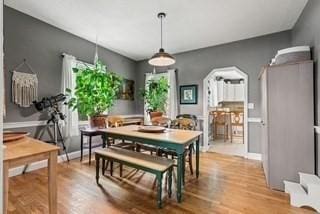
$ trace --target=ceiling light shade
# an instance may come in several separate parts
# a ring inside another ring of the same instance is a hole
[[[175,58],[171,55],[169,53],[165,52],[162,46],[163,42],[162,35],[162,19],[166,17],[166,14],[162,12],[158,14],[158,18],[160,18],[161,22],[161,47],[158,52],[151,57],[148,62],[150,65],[155,66],[167,66],[171,65],[175,63]]]
[[[163,48],[160,48],[159,52],[153,55],[148,61],[150,65],[157,66],[167,66],[171,65],[175,63],[175,58],[171,55],[170,54],[165,52]]]

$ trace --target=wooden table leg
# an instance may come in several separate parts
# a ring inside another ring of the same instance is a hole
[[[3,165],[3,189],[4,187],[3,196],[3,214],[6,214],[7,212],[8,204],[8,200],[9,184],[9,164],[6,162],[4,162]]]
[[[183,162],[182,167],[182,185],[184,188],[185,184],[185,163],[186,165],[185,156],[185,152],[182,157],[182,164]]]
[[[196,176],[198,179],[199,175],[199,164],[200,150],[199,146],[200,142],[200,138],[199,136],[196,142]]]
[[[80,161],[82,161],[83,157],[83,133],[81,133],[81,154]]]
[[[57,212],[57,155],[58,155],[57,151],[52,151],[54,152],[50,152],[50,155],[48,161],[48,180],[49,178],[48,186],[49,204],[49,213],[52,214],[56,214]]]

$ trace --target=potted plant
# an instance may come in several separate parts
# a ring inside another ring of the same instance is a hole
[[[166,110],[168,95],[170,85],[169,87],[168,81],[166,77],[162,77],[158,79],[152,79],[147,82],[147,87],[143,91],[142,89],[141,94],[145,101],[151,118],[162,116],[163,114]]]
[[[69,108],[73,110],[77,109],[80,115],[84,115],[89,117],[90,125],[92,127],[104,127],[106,124],[106,120],[105,115],[101,115],[107,110],[110,109],[113,105],[122,82],[122,78],[118,75],[114,73],[107,70],[105,65],[99,61],[92,67],[86,66],[82,68],[73,68],[73,70],[76,74],[76,85],[75,90],[71,98],[68,103]],[[71,95],[71,90],[69,89],[66,91]]]

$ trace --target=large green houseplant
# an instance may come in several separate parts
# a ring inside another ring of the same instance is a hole
[[[92,67],[86,66],[79,68],[73,68],[73,70],[76,74],[76,85],[75,90],[71,98],[68,103],[69,107],[73,109],[78,111],[80,115],[88,116],[90,121],[90,125],[94,127],[100,127],[105,125],[105,117],[101,114],[112,107],[116,98],[117,98],[117,94],[122,82],[122,78],[118,75],[114,73],[107,70],[105,65],[99,61]],[[71,95],[71,90],[67,90]]]
[[[147,82],[147,87],[143,91],[142,89],[141,94],[145,101],[147,106],[147,109],[150,114],[151,118],[155,117],[156,116],[162,116],[162,114],[166,111],[169,88],[168,79],[165,77],[161,77],[158,79],[152,79]]]

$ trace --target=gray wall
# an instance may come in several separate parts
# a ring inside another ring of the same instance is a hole
[[[39,81],[39,99],[45,96],[50,96],[55,95],[60,92],[61,82],[61,78],[62,60],[61,53],[67,53],[77,57],[77,59],[92,63],[95,49],[95,44],[92,43],[43,22],[5,6],[4,9],[4,50],[5,54],[4,58],[5,72],[6,96],[6,106],[7,114],[5,118],[5,122],[33,121],[40,119],[44,119],[46,115],[41,115],[35,111],[34,107],[26,108],[20,108],[11,102],[11,73],[8,71],[11,70],[25,58],[37,74]],[[123,56],[103,48],[99,48],[99,57],[108,67],[111,70],[126,78],[131,79],[136,81],[135,74],[135,70],[136,62]],[[130,101],[118,100],[111,113],[118,114],[131,114],[135,113],[135,101]]]
[[[197,115],[202,115],[202,98],[203,80],[213,69],[232,66],[236,66],[244,72],[248,74],[249,78],[249,102],[255,104],[255,108],[253,110],[249,110],[249,117],[260,117],[260,87],[258,77],[262,66],[268,63],[275,54],[278,49],[289,47],[291,44],[291,31],[287,31],[264,36],[240,41],[222,45],[181,53],[175,55],[177,63],[169,68],[174,68],[178,69],[178,85],[191,84],[198,84],[199,88],[198,101],[198,105],[186,105],[180,106],[180,113],[191,113]],[[260,153],[260,131],[259,124],[255,123],[249,123],[249,151]],[[137,68],[137,87],[142,88],[144,84],[144,73],[151,72],[152,68],[145,59],[144,61],[138,62]],[[143,112],[143,102],[139,101],[137,103],[137,111],[141,113]]]
[[[315,125],[320,125],[320,113],[319,115],[320,107],[320,95],[319,90],[320,82],[319,67],[320,69],[319,61],[320,53],[319,55],[320,47],[320,0],[309,0],[309,1],[300,17],[297,22],[292,31],[292,45],[308,45],[312,47],[312,51],[313,59],[315,62],[315,111],[316,109],[315,118]],[[319,139],[319,134],[316,141],[317,152],[319,158],[320,154]],[[318,174],[320,174],[320,160],[318,157]]]

